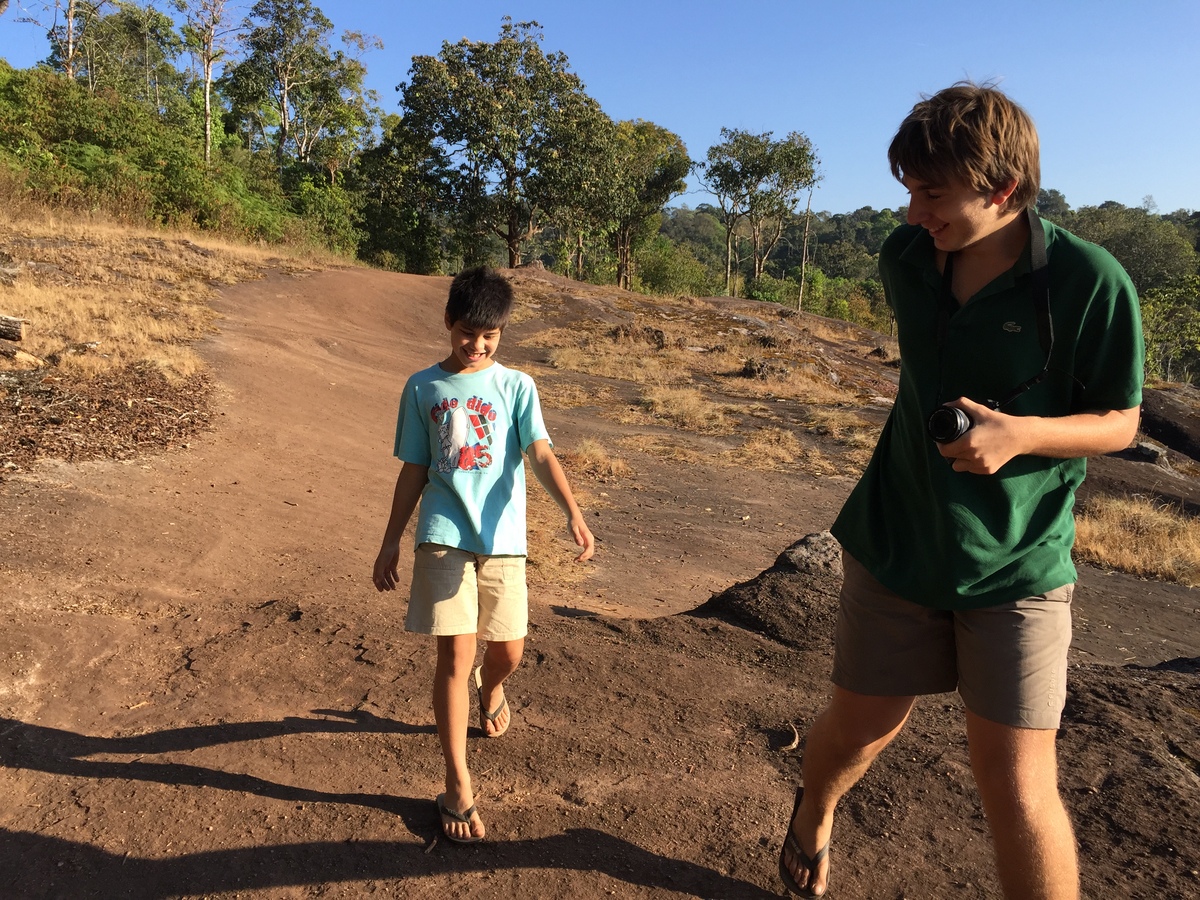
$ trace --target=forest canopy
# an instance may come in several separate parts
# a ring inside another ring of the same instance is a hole
[[[381,268],[422,274],[449,273],[479,261],[509,267],[534,262],[565,276],[652,294],[743,296],[854,322],[887,333],[892,322],[876,272],[882,241],[905,219],[906,209],[811,210],[812,189],[823,178],[818,149],[800,129],[781,136],[723,128],[718,143],[695,154],[669,129],[645,119],[613,121],[562,52],[550,50],[539,23],[502,19],[494,41],[446,40],[436,54],[413,57],[393,110],[385,110],[365,81],[371,54],[386,51],[376,36],[337,29],[312,0],[259,0],[241,11],[226,0],[171,0],[155,4],[112,0],[51,0],[26,6],[27,20],[44,23],[47,55],[38,66],[18,71],[0,59],[0,193],[12,210],[30,204],[105,214],[119,220],[205,230],[239,239],[315,245]],[[1142,299],[1150,377],[1191,381],[1200,371],[1200,211],[1159,212],[1150,197],[1136,209],[1113,202],[1073,210],[1061,192],[1043,188],[1036,203],[1040,215],[1107,249],[1126,267]],[[691,179],[714,198],[693,208],[676,204]]]

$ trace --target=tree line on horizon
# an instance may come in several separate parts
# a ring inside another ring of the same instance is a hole
[[[384,48],[376,36],[344,31],[333,49],[334,25],[311,0],[259,0],[240,12],[229,0],[48,0],[27,5],[27,19],[46,28],[48,55],[38,66],[19,71],[0,60],[0,196],[60,208],[101,212],[119,220],[205,230],[239,239],[321,246],[381,268],[420,274],[448,273],[479,262],[511,267],[534,261],[567,277],[653,294],[738,296],[779,303],[890,333],[891,320],[876,273],[879,248],[907,211],[866,207],[846,214],[811,210],[812,190],[822,177],[816,147],[798,130],[783,137],[728,128],[701,159],[692,159],[679,136],[648,120],[613,121],[589,95],[563,52],[545,52],[539,23],[503,20],[496,41],[444,41],[438,55],[415,55],[399,93],[399,113],[385,113],[365,83],[367,54]],[[1037,204],[1039,214],[1110,250],[1129,272],[1141,297],[1150,377],[1180,381],[1200,378],[1200,211],[1159,212],[1150,198],[1133,208],[1113,202],[1072,210],[1061,192],[1042,189]],[[672,205],[692,176],[715,200],[692,207]]]

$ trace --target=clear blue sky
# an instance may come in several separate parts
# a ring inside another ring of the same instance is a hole
[[[886,148],[897,125],[917,99],[961,79],[994,80],[1033,116],[1042,138],[1043,187],[1060,190],[1073,208],[1113,200],[1134,207],[1151,195],[1160,212],[1200,208],[1200,102],[1197,91],[1200,53],[1199,0],[1018,0],[917,5],[886,0],[639,0],[416,0],[315,0],[340,33],[351,29],[381,37],[385,48],[367,55],[368,79],[386,111],[397,112],[396,85],[405,80],[413,54],[437,55],[443,40],[495,40],[504,14],[542,24],[545,51],[563,51],[590,93],[613,119],[647,119],[681,136],[694,160],[703,158],[724,127],[784,135],[793,129],[808,135],[818,153],[824,178],[814,196],[814,209],[845,213],[863,206],[896,208],[907,200],[886,166]],[[0,22],[0,56],[21,68],[48,55],[43,32],[15,21],[31,0],[14,0]],[[710,199],[690,179],[690,193],[674,201],[694,206]]]

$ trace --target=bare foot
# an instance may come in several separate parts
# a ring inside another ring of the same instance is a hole
[[[449,840],[461,843],[471,843],[483,840],[486,830],[474,804],[470,803],[459,812],[457,805],[446,799],[446,793],[437,796],[437,806],[441,820],[443,833]]]

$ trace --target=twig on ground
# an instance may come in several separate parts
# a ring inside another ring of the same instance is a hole
[[[792,731],[794,736],[793,741],[784,747],[780,748],[781,752],[784,752],[796,749],[799,745],[800,737],[795,725],[789,722],[788,724]]]

